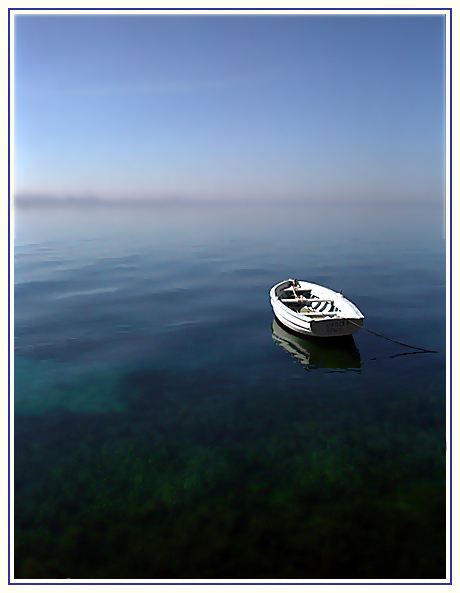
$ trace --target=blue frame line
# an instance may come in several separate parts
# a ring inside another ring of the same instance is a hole
[[[452,192],[452,8],[449,9],[450,15],[450,164],[450,249],[450,428],[450,502],[450,582],[452,585],[452,566],[453,562],[452,553],[452,436],[453,432],[452,419],[452,213],[453,209]]]
[[[131,582],[127,583],[68,583],[61,582],[57,583],[7,583],[10,585],[77,585],[81,586],[84,585],[112,585],[147,585],[150,587],[153,585],[177,585],[200,585],[201,588],[204,585],[232,585],[233,587],[236,585],[276,585],[280,586],[293,585],[314,585],[315,587],[319,585],[359,585],[418,585],[450,585],[453,583],[215,583],[217,582],[211,583],[135,583]]]
[[[84,585],[156,585],[259,585],[354,585],[452,585],[453,568],[452,547],[453,540],[452,527],[452,395],[452,278],[453,274],[452,257],[452,233],[453,229],[452,216],[453,209],[452,190],[452,31],[452,8],[415,8],[411,7],[385,8],[315,8],[311,7],[307,8],[235,8],[173,8],[169,7],[143,8],[94,8],[34,8],[8,8],[8,585],[75,585],[79,586]],[[203,582],[184,583],[178,582],[145,582],[141,583],[129,582],[122,583],[94,582],[87,582],[67,583],[62,581],[58,582],[11,582],[11,499],[10,495],[11,479],[11,432],[10,421],[11,409],[10,394],[11,384],[10,369],[11,357],[10,346],[11,326],[10,311],[11,301],[10,297],[11,267],[10,263],[11,251],[10,243],[11,239],[11,181],[10,177],[11,165],[11,109],[10,86],[11,77],[10,62],[10,44],[11,40],[10,21],[10,11],[30,11],[28,10],[41,11],[155,11],[166,10],[171,12],[176,11],[272,11],[296,11],[301,10],[305,12],[320,10],[324,12],[331,11],[386,11],[408,11],[427,12],[435,10],[448,12],[450,20],[450,94],[449,98],[450,134],[450,239],[450,277],[450,378],[450,423],[449,427],[450,439],[450,582],[435,583],[385,582],[376,583],[362,582],[337,583],[333,582],[269,582],[243,582],[239,583]]]
[[[11,470],[10,465],[11,445],[10,422],[10,399],[11,395],[10,390],[10,337],[11,333],[10,322],[10,317],[11,313],[10,306],[10,221],[10,203],[11,199],[10,192],[11,187],[10,182],[10,119],[10,30],[10,9],[8,12],[8,536],[8,583],[10,584],[11,557],[10,542],[11,536],[10,513],[11,509],[10,498],[10,492],[11,488],[10,484]]]
[[[334,8],[316,8],[312,7],[308,8],[265,8],[255,7],[227,8],[223,7],[217,8],[195,8],[185,7],[179,8],[163,7],[149,8],[145,7],[141,8],[111,8],[103,7],[99,8],[95,7],[85,8],[80,7],[78,8],[67,8],[63,9],[55,8],[11,8],[8,10],[18,11],[22,10],[26,11],[31,10],[67,11],[72,10],[81,11],[85,10],[100,11],[131,11],[135,10],[144,11],[158,11],[162,10],[173,11],[253,11],[257,10],[260,11],[296,11],[300,10],[309,11],[317,10],[326,11],[357,11],[361,12],[366,10],[373,11],[415,11],[419,12],[424,11],[443,10],[452,12],[452,8],[413,8],[409,7],[405,8],[344,8],[340,7]]]
[[[390,585],[431,586],[449,585],[453,584],[449,582],[443,583],[410,583],[392,582],[370,583],[346,583],[324,582],[301,582],[299,583],[285,582],[268,583],[264,582],[244,582],[238,583],[202,582],[192,583],[170,582],[166,583],[162,582],[136,583],[132,582],[120,583],[104,582],[106,583],[92,582],[66,583],[62,581],[57,583],[49,582],[38,583],[32,582],[12,582],[7,584],[14,585],[76,585],[80,586],[85,585],[123,585],[145,585],[149,586],[154,585],[158,585],[163,586],[172,585],[176,586],[181,585],[200,585],[198,586],[209,585],[217,586],[224,585],[230,585],[234,586],[243,585],[265,585],[284,586],[288,585],[297,586],[314,585],[312,586],[331,585],[338,585],[353,586],[368,585],[377,586],[382,585],[386,586]]]

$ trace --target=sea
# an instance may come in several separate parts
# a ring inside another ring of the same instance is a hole
[[[446,374],[446,242],[444,205],[392,201],[385,203],[155,203],[151,204],[78,202],[24,204],[14,208],[14,384],[13,396],[14,578],[32,580],[87,579],[91,582],[181,580],[203,582],[218,580],[305,582],[440,579],[447,578],[446,469],[446,414],[451,399]],[[271,286],[289,277],[307,280],[341,292],[365,314],[364,328],[348,339],[306,339],[292,334],[275,321],[268,297]]]

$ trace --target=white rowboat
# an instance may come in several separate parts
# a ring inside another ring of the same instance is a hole
[[[359,330],[363,324],[364,316],[355,305],[345,298],[342,294],[325,287],[308,282],[289,279],[279,283],[270,290],[270,299],[275,316],[281,324],[293,331],[304,335],[322,337],[334,337],[350,335]]]

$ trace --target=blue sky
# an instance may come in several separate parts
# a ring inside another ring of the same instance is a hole
[[[15,194],[35,196],[162,199],[175,198],[215,200],[328,200],[443,201],[445,165],[444,16],[286,16],[223,16],[45,15],[15,16],[14,79]]]

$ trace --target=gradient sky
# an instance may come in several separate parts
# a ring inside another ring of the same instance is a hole
[[[444,194],[445,160],[445,21],[443,15],[399,16],[243,16],[55,15],[16,15],[14,34],[14,134],[15,194],[29,196],[127,198],[259,199],[443,201]]]

